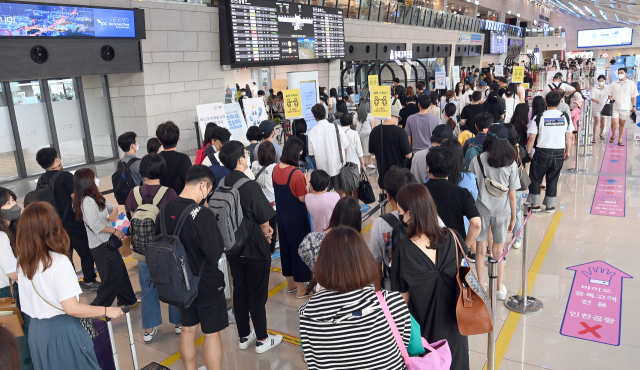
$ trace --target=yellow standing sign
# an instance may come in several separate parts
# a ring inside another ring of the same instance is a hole
[[[287,119],[303,118],[302,105],[300,91],[300,89],[292,89],[290,90],[285,90],[283,93],[285,113]]]
[[[370,89],[373,87],[379,86],[378,79],[378,75],[369,75],[368,78],[369,87]]]
[[[529,83],[522,83],[522,85],[525,89],[529,89],[530,88]]]
[[[514,83],[523,83],[524,77],[524,66],[517,66],[513,68],[513,72],[512,81]]]
[[[375,86],[370,88],[371,94],[371,112],[374,119],[389,119],[391,116],[390,109],[391,105],[391,101],[390,90],[389,86]]]

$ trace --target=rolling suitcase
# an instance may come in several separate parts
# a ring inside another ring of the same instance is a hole
[[[133,334],[131,320],[130,316],[129,307],[123,307],[123,311],[125,312],[131,351],[133,360],[134,370],[171,370],[166,367],[154,362],[140,369],[138,365],[137,356],[135,348],[135,343],[133,338]],[[115,343],[114,334],[111,319],[107,317],[106,321],[108,328],[109,336],[112,350],[113,360],[115,364],[115,369],[120,370],[117,351]]]
[[[114,370],[116,369],[113,356],[112,343],[111,345],[110,336],[108,330],[108,326],[107,322],[97,319],[93,320],[98,336],[93,339],[94,349],[99,366],[103,370]]]

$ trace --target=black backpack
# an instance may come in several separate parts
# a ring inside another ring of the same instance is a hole
[[[126,163],[126,165],[123,161],[119,161],[115,172],[112,176],[112,180],[114,195],[119,205],[120,204],[125,204],[125,203],[130,192],[136,185],[134,181],[132,172],[130,168],[131,165],[140,160],[139,158],[133,158]]]
[[[392,228],[392,234],[391,238],[392,242],[391,253],[391,257],[393,260],[393,252],[400,241],[405,239],[406,226],[402,224],[398,218],[390,212],[381,216],[381,218],[389,224]],[[383,279],[390,277],[390,268],[385,265]]]
[[[150,274],[150,280],[154,283],[161,301],[175,306],[184,308],[189,307],[198,295],[198,285],[206,262],[202,260],[200,270],[196,276],[192,271],[186,251],[179,237],[181,231],[187,217],[199,207],[200,211],[209,212],[198,204],[191,204],[181,213],[173,233],[167,233],[165,212],[166,208],[166,203],[161,209],[158,216],[160,223],[160,232],[147,247],[145,257]]]
[[[56,210],[63,221],[65,219],[69,209],[69,203],[63,212],[61,213],[57,206],[55,199],[55,181],[63,171],[57,171],[51,178],[48,182],[43,182],[42,177],[40,177],[36,185],[36,189],[26,194],[23,204],[25,208],[30,204],[40,201],[46,202],[52,205]]]

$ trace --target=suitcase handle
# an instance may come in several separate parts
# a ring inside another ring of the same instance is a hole
[[[134,369],[139,370],[136,351],[135,346],[135,340],[134,342],[132,327],[130,313],[130,307],[125,306],[120,309],[125,313],[129,338],[130,345],[133,361]],[[110,317],[105,317],[107,323],[114,360],[116,366],[116,370],[120,369],[116,347],[115,342],[113,329]]]

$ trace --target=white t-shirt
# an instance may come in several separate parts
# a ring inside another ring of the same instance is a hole
[[[613,109],[630,111],[632,109],[631,102],[631,98],[638,96],[638,94],[635,83],[628,79],[624,81],[617,80],[611,83],[610,88],[609,95],[611,95],[615,101],[613,104]]]
[[[600,113],[608,99],[609,92],[610,86],[605,84],[603,88],[600,88],[599,86],[591,88],[591,94],[592,112],[594,116],[600,116]],[[595,103],[592,99],[598,100],[600,103]]]
[[[273,184],[273,170],[276,165],[275,163],[270,165],[261,173],[259,178],[256,178],[256,182],[261,185],[260,186],[264,194],[270,203],[275,202],[275,198]],[[256,176],[260,171],[264,167],[260,165],[258,161],[254,161],[251,170],[253,175]],[[276,210],[276,206],[274,204],[273,209]]]
[[[549,85],[554,85],[557,89],[558,87],[564,91],[565,91],[565,96],[575,91],[575,88],[574,88],[569,84],[565,82],[561,82],[563,83],[554,83],[548,84],[544,87],[542,95],[544,97],[546,97],[548,93],[552,91]]]
[[[308,135],[308,152],[310,156],[314,156],[317,169],[321,169],[327,172],[332,177],[338,175],[342,166],[339,151],[336,130],[336,125],[330,123],[326,120],[320,120],[316,126],[311,129]],[[338,129],[338,134],[340,137],[342,151],[346,150],[349,144],[348,138],[342,130]]]
[[[74,269],[68,257],[59,253],[50,252],[51,260],[51,266],[42,272],[42,263],[30,282],[18,267],[19,288],[19,292],[21,307],[22,311],[34,318],[43,319],[51,318],[55,316],[65,314],[60,303],[75,296],[77,300],[82,292]],[[58,310],[50,305],[60,308]],[[34,285],[37,292],[34,289]]]
[[[543,113],[540,122],[540,128],[538,129],[536,122],[536,117],[533,117],[528,129],[527,134],[537,134],[537,148],[554,149],[565,149],[565,133],[573,131],[573,127],[560,110],[554,109],[556,110],[548,110]]]
[[[258,86],[256,85],[252,85],[251,88],[252,96],[253,98],[257,98],[258,96],[257,97],[258,91]]]
[[[7,275],[10,273],[16,272],[17,264],[16,258],[14,256],[10,243],[10,241],[6,233],[0,231],[0,288],[8,287],[11,284]]]
[[[364,122],[360,122],[357,118],[357,113],[354,117],[354,121],[356,124],[356,131],[360,134],[367,134],[371,132],[372,128],[373,117],[372,117],[371,113],[368,113],[366,118]]]
[[[346,135],[349,142],[349,145],[347,149],[347,156],[346,161],[354,163],[358,166],[358,171],[360,171],[360,162],[359,158],[364,156],[363,151],[360,137],[357,132],[352,129],[348,127],[341,127],[342,131],[344,131]]]
[[[510,123],[511,119],[512,116],[518,103],[518,102],[515,97],[515,96],[510,98],[506,97],[506,94],[504,97],[506,110],[505,113],[504,123]]]

